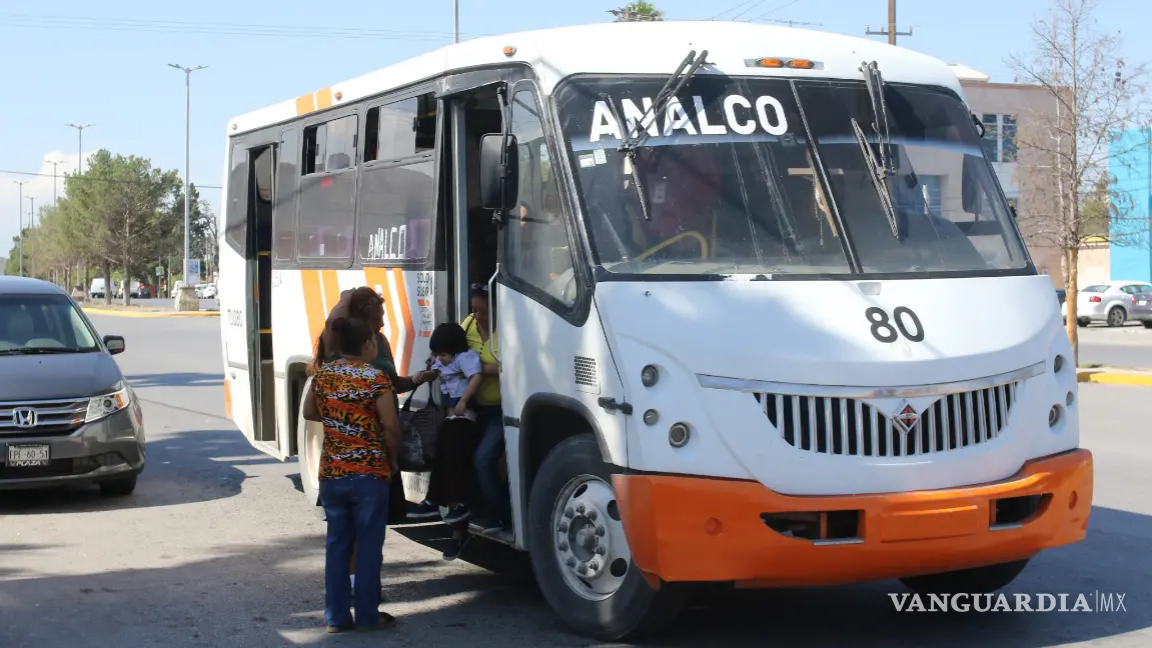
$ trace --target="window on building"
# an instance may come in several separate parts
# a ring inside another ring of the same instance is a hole
[[[981,119],[986,131],[981,144],[989,160],[996,163],[1005,162],[1016,162],[1018,153],[1016,141],[1017,131],[1017,119],[1015,115],[992,114],[984,114]]]

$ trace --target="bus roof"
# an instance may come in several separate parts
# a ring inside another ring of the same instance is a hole
[[[332,86],[236,117],[229,124],[229,134],[238,135],[324,109],[345,104],[457,70],[515,62],[531,65],[539,76],[542,92],[549,93],[562,79],[577,73],[610,74],[670,74],[691,50],[709,50],[708,65],[699,74],[814,77],[862,80],[859,68],[864,61],[876,61],[887,81],[946,87],[964,96],[955,72],[938,59],[881,42],[824,32],[739,22],[703,21],[662,21],[595,24],[526,32],[476,39],[448,46]],[[767,57],[810,59],[822,63],[820,70],[750,68],[745,61]],[[505,55],[505,47],[515,47],[514,54]]]

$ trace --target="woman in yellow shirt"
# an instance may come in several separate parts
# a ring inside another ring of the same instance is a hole
[[[484,517],[472,519],[487,533],[506,533],[511,524],[510,501],[507,486],[502,479],[499,464],[504,455],[504,426],[499,377],[499,365],[496,356],[499,351],[497,336],[490,331],[488,287],[482,284],[473,284],[471,288],[471,313],[462,324],[467,336],[469,347],[480,354],[483,372],[483,381],[474,399],[478,417],[477,424],[483,435],[475,454],[475,466],[485,505]],[[492,310],[492,322],[494,326],[496,311]]]

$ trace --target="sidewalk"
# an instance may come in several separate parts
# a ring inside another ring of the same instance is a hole
[[[1108,367],[1094,367],[1092,368],[1078,368],[1077,373],[1077,380],[1081,383],[1092,383],[1135,386],[1152,386],[1152,371],[1131,370]]]
[[[79,305],[86,314],[121,317],[144,318],[179,317],[217,317],[221,314],[218,310],[182,311],[177,311],[170,307],[150,304],[145,306],[132,305],[126,307],[121,304],[111,304],[83,302]]]

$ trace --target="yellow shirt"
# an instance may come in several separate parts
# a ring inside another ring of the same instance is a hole
[[[482,364],[486,366],[493,366],[499,364],[493,352],[493,347],[497,353],[499,349],[497,337],[494,333],[490,338],[489,343],[484,342],[473,315],[469,315],[461,325],[465,329],[469,348],[479,354]],[[501,396],[499,375],[483,375],[481,385],[475,397],[477,405],[497,405],[501,403]]]

